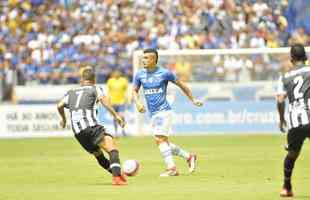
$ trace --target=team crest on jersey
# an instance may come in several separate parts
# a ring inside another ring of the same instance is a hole
[[[154,78],[153,77],[149,77],[147,80],[148,83],[153,83],[154,82]]]
[[[158,83],[162,81],[160,80],[162,80],[160,76],[159,76],[153,75],[155,76],[152,76],[148,78],[147,77],[147,82],[150,83]]]

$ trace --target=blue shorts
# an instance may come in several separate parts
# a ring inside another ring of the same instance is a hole
[[[117,113],[121,113],[125,111],[125,104],[120,104],[118,105],[114,105],[112,106]]]

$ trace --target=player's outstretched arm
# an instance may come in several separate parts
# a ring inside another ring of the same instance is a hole
[[[132,95],[134,101],[137,109],[140,113],[145,113],[146,111],[146,110],[143,104],[140,99],[139,92],[139,88],[138,88],[134,86],[133,88]]]
[[[59,114],[61,117],[60,126],[63,128],[65,128],[66,124],[66,118],[64,110],[65,104],[63,101],[60,101],[57,105],[57,109]]]
[[[106,96],[102,96],[99,100],[102,105],[111,113],[118,123],[122,128],[125,126],[125,122],[122,117],[118,115],[112,106],[109,100]]]
[[[277,108],[279,116],[279,127],[281,132],[285,132],[286,123],[284,115],[285,113],[285,102],[286,94],[280,94],[282,95],[277,95],[276,100],[277,98]]]
[[[192,94],[192,92],[188,86],[183,82],[179,80],[176,80],[174,83],[178,86],[189,99],[194,105],[201,107],[203,104],[203,102],[194,98]]]

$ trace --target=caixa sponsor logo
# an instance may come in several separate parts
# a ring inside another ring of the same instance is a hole
[[[145,95],[158,94],[163,92],[162,88],[154,88],[152,89],[147,89],[144,91]]]

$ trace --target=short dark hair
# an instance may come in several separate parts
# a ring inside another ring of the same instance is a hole
[[[301,44],[293,44],[291,47],[290,53],[291,57],[292,60],[295,61],[306,61],[307,59],[307,57],[304,46]]]
[[[158,54],[157,50],[153,48],[148,48],[150,49],[146,49],[142,52],[145,53],[154,53],[156,56],[156,64],[158,60]]]
[[[94,68],[88,67],[84,67],[86,68],[82,69],[82,73],[81,76],[83,80],[88,81],[95,81],[95,73],[93,69]]]

